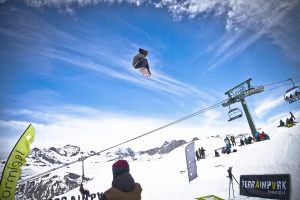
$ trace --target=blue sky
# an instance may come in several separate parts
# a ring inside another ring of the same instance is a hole
[[[298,0],[272,0],[268,1],[256,0],[215,0],[207,1],[185,0],[181,1],[169,0],[146,1],[140,0],[125,0],[121,1],[107,0],[69,0],[27,1],[1,0],[0,5],[0,55],[1,61],[0,96],[0,150],[6,152],[11,148],[28,124],[33,123],[36,129],[36,141],[32,144],[39,147],[56,146],[70,143],[99,150],[147,132],[226,99],[225,92],[251,77],[253,86],[263,85],[283,81],[292,76],[300,86],[300,4]],[[211,134],[222,132],[250,132],[245,117],[229,124],[227,120],[228,108],[219,107],[159,133],[144,140],[144,144],[152,143],[160,143],[162,137],[180,139],[188,136],[200,136],[204,132]],[[289,111],[299,112],[299,102],[288,104],[283,101],[283,94],[291,85],[285,82],[265,87],[268,91],[247,98],[248,105],[257,126],[286,117]],[[141,76],[131,65],[132,58],[141,46],[149,51],[148,59],[153,75],[148,79]],[[241,108],[239,103],[231,106]],[[278,86],[284,86],[273,90],[268,90]]]

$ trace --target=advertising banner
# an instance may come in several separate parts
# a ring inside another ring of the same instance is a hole
[[[240,194],[246,196],[259,197],[263,198],[276,199],[281,199],[288,200],[290,196],[290,174],[276,174],[272,175],[241,175],[240,178]]]
[[[15,193],[17,184],[20,178],[22,171],[21,167],[22,168],[26,163],[26,158],[30,151],[30,146],[33,141],[34,141],[35,135],[35,131],[32,125],[30,124],[18,141],[11,152],[7,160],[2,173],[0,184],[0,200],[14,200],[15,198]]]
[[[195,156],[195,143],[193,142],[189,144],[188,144],[185,149],[186,159],[187,168],[189,181],[190,182],[195,179],[198,175],[197,174],[197,168]]]

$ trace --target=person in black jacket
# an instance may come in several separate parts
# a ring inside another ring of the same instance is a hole
[[[195,152],[197,161],[199,161],[200,160],[200,156],[198,151],[196,150]]]
[[[200,157],[201,159],[205,159],[205,152],[206,150],[202,147],[201,146],[200,153]]]
[[[215,150],[215,157],[219,157],[220,156],[217,150]]]
[[[129,172],[129,165],[127,161],[125,160],[118,160],[118,161],[114,163],[112,167],[113,175],[112,187],[107,190],[103,193],[101,193],[101,200],[141,200],[141,196],[142,188],[140,184],[135,182],[133,178]]]

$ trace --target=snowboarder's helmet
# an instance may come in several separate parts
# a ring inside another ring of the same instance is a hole
[[[148,53],[148,51],[144,49],[140,48],[139,49],[139,53],[144,54],[142,55],[147,55]]]

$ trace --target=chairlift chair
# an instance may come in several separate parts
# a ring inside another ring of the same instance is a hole
[[[230,107],[229,107],[230,111],[228,113],[229,118],[228,121],[229,122],[239,118],[243,116],[242,111],[238,108],[236,108],[230,109]]]
[[[287,79],[290,80],[292,82],[293,86],[294,87],[292,87],[287,90],[286,91],[284,95],[284,100],[289,103],[292,103],[300,99],[299,88],[299,86],[296,86],[291,78]]]

